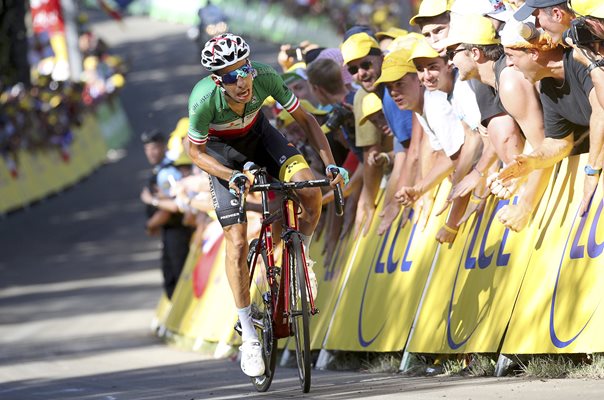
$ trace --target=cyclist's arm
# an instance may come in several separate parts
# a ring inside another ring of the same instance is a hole
[[[315,118],[301,107],[299,107],[290,114],[302,128],[306,134],[312,147],[318,152],[325,166],[335,163],[329,144],[325,135],[321,129]]]
[[[195,144],[189,141],[188,146],[188,153],[192,161],[200,168],[209,174],[215,176],[228,182],[232,176],[233,170],[225,166],[211,156],[206,151],[206,144]]]

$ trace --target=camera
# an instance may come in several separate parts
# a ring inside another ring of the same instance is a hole
[[[346,127],[344,128],[354,127],[354,116],[353,112],[343,105],[337,103],[332,105],[333,109],[329,114],[325,125],[330,131],[334,131],[338,129],[342,126]]]
[[[571,22],[571,27],[563,33],[563,40],[570,38],[573,44],[577,46],[587,46],[595,42],[603,41],[603,39],[596,36],[591,32],[585,22],[585,18],[577,18]]]
[[[299,47],[295,47],[297,48],[293,48],[286,50],[285,51],[288,57],[291,57],[295,59],[299,62],[300,61],[304,61],[303,52],[301,48]]]

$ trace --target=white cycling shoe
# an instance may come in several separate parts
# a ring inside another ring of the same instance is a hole
[[[257,340],[248,340],[250,341],[245,341],[239,349],[241,352],[241,369],[247,376],[254,377],[262,376],[265,371],[265,366],[262,354],[262,348],[260,342]]]

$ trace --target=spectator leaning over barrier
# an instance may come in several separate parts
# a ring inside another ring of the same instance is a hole
[[[385,55],[388,51],[388,47],[392,42],[396,38],[404,36],[408,34],[408,31],[400,28],[392,27],[384,31],[376,32],[375,37],[379,44],[380,48]]]
[[[529,23],[518,23],[518,27],[514,29],[511,25],[501,33],[509,64],[523,73],[527,80],[533,83],[540,82],[540,97],[543,105],[546,139],[529,154],[516,155],[515,161],[499,173],[497,179],[503,182],[525,175],[536,169],[547,168],[569,155],[580,154],[589,151],[588,164],[585,168],[585,177],[584,192],[580,212],[586,211],[592,196],[596,188],[604,160],[604,110],[598,100],[587,68],[572,57],[573,49],[552,44],[549,37],[534,29],[535,35],[527,38],[522,37],[518,32],[530,32]]]
[[[447,219],[447,227],[457,227],[460,223],[468,202],[467,196],[473,188],[458,189],[457,187],[472,169],[475,162],[482,155],[482,139],[478,131],[481,117],[474,93],[468,82],[462,81],[458,78],[457,70],[450,65],[425,39],[421,39],[413,47],[410,58],[416,67],[420,82],[431,95],[424,97],[424,109],[427,110],[433,107],[431,103],[436,95],[446,99],[451,104],[453,113],[461,123],[463,130],[463,143],[458,152],[451,157],[456,165],[451,178],[453,186],[445,207],[438,211],[437,215],[445,211],[449,202],[454,203]],[[437,239],[441,242],[452,242],[455,238],[455,233],[444,228],[437,235]],[[488,167],[496,158],[495,154],[488,145],[487,160],[482,162]]]
[[[524,139],[519,126],[507,112],[494,88],[473,78],[470,82],[474,90],[481,114],[481,124],[487,128],[488,138],[497,154],[504,164],[510,162],[513,156],[521,152],[524,145]],[[455,20],[458,15],[479,14],[488,18],[497,32],[502,28],[512,15],[512,11],[501,1],[479,0],[455,0],[451,10],[452,19]],[[479,171],[483,175],[489,175],[487,169],[480,165],[468,178],[470,182],[476,179]],[[479,204],[471,203],[468,209],[483,207],[484,203]]]
[[[447,37],[449,29],[450,17],[450,12],[453,1],[451,0],[423,0],[419,7],[418,14],[411,18],[409,22],[412,25],[419,25],[422,33],[432,45]]]
[[[385,57],[381,75],[377,83],[385,83],[392,97],[400,108],[410,110],[416,113],[425,133],[428,137],[435,153],[435,160],[428,173],[412,186],[404,186],[394,195],[405,207],[409,207],[425,193],[434,187],[453,171],[456,156],[464,142],[464,131],[460,121],[455,114],[444,93],[436,93],[425,91],[421,85],[414,65],[409,59],[411,54],[410,50],[400,49],[390,53]],[[443,229],[456,233],[456,228],[445,225]]]
[[[600,104],[604,106],[604,46],[602,43],[604,40],[604,3],[598,0],[574,0],[569,2],[573,10],[578,16],[574,32],[578,32],[579,35],[569,34],[565,42],[574,47],[573,56],[577,61],[588,67]],[[586,39],[579,39],[579,36]],[[585,34],[589,32],[591,35]]]
[[[461,79],[477,79],[495,89],[506,111],[519,125],[531,148],[538,148],[544,140],[543,114],[537,91],[532,83],[528,82],[520,72],[510,66],[506,66],[506,58],[499,40],[490,20],[480,15],[466,15],[456,18],[447,39],[443,44],[447,49],[449,57],[459,70]],[[528,183],[524,186],[517,203],[505,206],[498,215],[499,221],[511,229],[517,231],[525,227],[537,205],[548,183],[548,179],[551,169],[531,173]],[[520,188],[522,181],[518,179],[507,187],[496,184],[490,186],[492,192],[502,198],[509,198]]]
[[[561,43],[563,34],[570,26],[571,22],[574,18],[574,13],[567,4],[567,0],[527,0],[524,5],[515,12],[514,17],[517,21],[524,21],[531,16],[535,16],[536,20],[535,25],[548,33],[551,37],[554,43]]]
[[[141,200],[148,201],[146,230],[149,235],[154,235],[161,230],[162,246],[162,268],[164,289],[168,298],[171,299],[173,293],[188,254],[190,241],[193,231],[190,227],[183,225],[183,214],[179,212],[170,212],[160,206],[160,202],[172,202],[170,191],[172,185],[182,178],[182,173],[173,165],[173,161],[166,157],[166,140],[162,133],[156,130],[152,130],[141,134],[141,139],[147,159],[153,168],[152,174],[148,184],[141,193]]]
[[[360,120],[362,116],[362,100],[368,94],[379,89],[373,86],[380,74],[383,57],[377,41],[366,32],[351,34],[342,44],[341,47],[344,63],[355,80],[360,86],[354,97],[353,110],[355,121],[355,145],[363,149],[363,185],[357,209],[355,226],[357,231],[362,230],[366,234],[372,221],[375,210],[375,203],[381,179],[382,171],[376,164],[372,162],[375,157],[384,150],[389,150],[392,142],[390,138],[384,137],[383,133],[371,123],[360,125]]]
[[[520,135],[519,129],[511,118],[505,114],[503,107],[497,99],[492,88],[476,80],[472,80],[471,84],[474,94],[467,94],[473,97],[470,101],[474,104],[478,103],[481,116],[481,124],[487,128],[490,141],[495,145],[486,149],[485,158],[480,161],[465,180],[458,185],[452,193],[451,200],[460,196],[461,192],[468,192],[480,185],[485,187],[487,171],[490,165],[495,159],[493,152],[500,148],[512,148],[517,147],[509,139]],[[412,19],[413,23],[417,24],[427,40],[433,47],[438,49],[444,58],[446,52],[440,48],[439,43],[448,36],[450,28],[450,20],[458,14],[465,14],[469,13],[476,14],[490,11],[495,13],[495,7],[487,0],[458,0],[454,2],[432,1],[428,0],[424,2],[418,15]],[[465,217],[460,219],[460,223],[476,211],[484,208],[486,196],[483,190],[479,190],[480,194],[473,197]],[[432,200],[429,193],[422,199],[422,203],[427,203]],[[425,164],[430,160],[424,160]]]

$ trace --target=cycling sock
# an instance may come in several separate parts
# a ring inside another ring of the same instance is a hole
[[[251,314],[251,304],[246,307],[238,309],[237,310],[242,330],[242,341],[254,340],[255,338],[257,341],[258,337],[256,331],[253,325]]]
[[[306,257],[310,256],[309,255],[309,250],[310,244],[312,240],[313,234],[309,235],[308,236],[301,233],[300,236],[302,240],[305,252]]]

